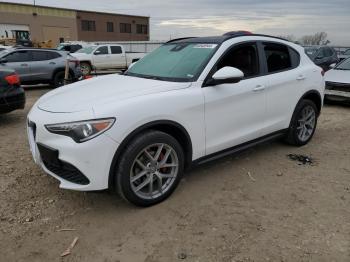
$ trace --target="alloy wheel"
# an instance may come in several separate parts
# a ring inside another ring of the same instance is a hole
[[[154,199],[159,197],[166,193],[171,188],[177,177],[179,168],[179,160],[176,152],[170,145],[163,143],[158,143],[147,146],[139,153],[132,164],[130,172],[130,182],[133,192],[139,197],[143,199]]]
[[[303,142],[307,141],[312,135],[314,131],[316,124],[316,113],[313,107],[311,106],[307,106],[302,109],[298,122],[297,130],[298,138]]]

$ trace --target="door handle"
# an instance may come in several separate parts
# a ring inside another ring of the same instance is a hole
[[[297,78],[297,80],[298,80],[301,81],[299,80],[304,80],[307,78],[303,75],[299,75]]]
[[[48,63],[51,65],[55,65],[57,63],[53,62]]]
[[[263,91],[265,88],[265,86],[263,85],[257,85],[253,90],[254,92]]]
[[[28,64],[21,64],[21,66],[28,66]]]

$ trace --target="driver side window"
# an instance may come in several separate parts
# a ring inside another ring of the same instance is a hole
[[[236,68],[240,70],[244,73],[244,78],[248,78],[260,75],[259,74],[259,67],[257,47],[255,43],[249,43],[240,45],[234,47],[225,54],[217,65],[217,70],[227,66]]]
[[[106,46],[102,46],[98,48],[95,52],[95,54],[102,55],[107,55],[108,53],[108,47]]]

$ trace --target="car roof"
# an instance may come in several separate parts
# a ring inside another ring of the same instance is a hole
[[[225,33],[224,35],[220,36],[199,37],[191,37],[174,39],[167,42],[168,43],[201,43],[216,44],[220,44],[230,39],[240,37],[248,36],[265,37],[282,40],[290,42],[288,40],[281,38],[273,36],[261,34],[254,34],[247,31],[233,31],[231,32]]]

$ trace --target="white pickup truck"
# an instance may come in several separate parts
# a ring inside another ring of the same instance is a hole
[[[73,56],[80,61],[80,65],[83,75],[89,75],[93,69],[115,69],[126,70],[130,64],[137,61],[143,57],[146,53],[133,53],[125,52],[124,46],[120,45],[108,44],[110,45],[93,45],[85,47],[81,49],[76,52],[71,54]]]

